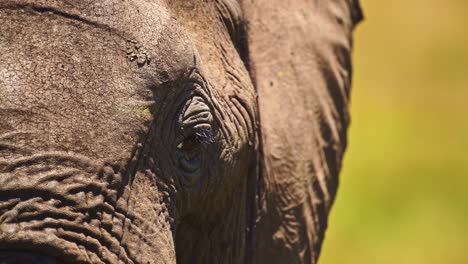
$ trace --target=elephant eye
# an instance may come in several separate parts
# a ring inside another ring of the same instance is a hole
[[[196,184],[200,177],[202,172],[200,169],[203,163],[203,148],[206,148],[209,144],[213,142],[213,133],[209,130],[205,130],[196,131],[196,130],[192,132],[186,137],[177,145],[176,158],[179,171],[183,177],[183,184],[186,186],[190,186]]]
[[[185,151],[191,151],[195,149],[196,147],[196,145],[195,138],[192,136],[182,141],[177,145],[177,149]]]
[[[191,185],[196,183],[203,173],[202,168],[205,164],[207,156],[207,149],[215,140],[213,125],[213,118],[210,107],[202,96],[195,95],[185,102],[179,111],[177,122],[177,134],[175,143],[176,153],[175,152],[176,163],[185,185]]]

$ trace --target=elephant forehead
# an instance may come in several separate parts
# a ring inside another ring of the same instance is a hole
[[[174,61],[162,60],[159,55],[144,46],[143,41],[133,38],[129,39],[102,28],[51,14],[40,14],[14,10],[3,10],[0,14],[0,24],[4,25],[0,34],[0,128],[0,134],[18,131],[34,131],[35,135],[28,142],[29,147],[36,145],[40,148],[45,146],[49,149],[77,152],[93,158],[104,159],[114,162],[126,161],[130,156],[135,143],[145,134],[152,119],[151,109],[156,108],[154,95],[149,88],[164,87],[163,83],[177,78],[177,71],[189,67],[181,60]],[[174,53],[180,53],[172,47]]]
[[[7,16],[12,14],[7,11],[16,10],[21,12],[16,15],[15,23],[29,18],[23,14],[36,17],[36,23],[42,23],[52,20],[52,16],[60,17],[64,20],[50,23],[48,27],[43,26],[37,31],[50,32],[62,24],[82,23],[81,31],[85,31],[85,25],[98,28],[108,33],[132,42],[136,49],[152,56],[154,60],[158,62],[158,67],[151,70],[158,72],[164,71],[165,75],[180,71],[184,71],[188,68],[193,67],[194,61],[194,49],[190,39],[186,36],[185,31],[170,14],[160,1],[156,0],[152,1],[88,0],[73,1],[65,0],[9,0],[0,2],[0,15]],[[24,25],[30,28],[28,33],[36,33],[31,25]],[[94,39],[88,39],[89,43],[100,41],[98,36]],[[81,32],[68,32],[68,34],[78,34]]]

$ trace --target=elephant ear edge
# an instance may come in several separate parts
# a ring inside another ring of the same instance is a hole
[[[274,0],[240,0],[246,27],[248,54],[248,67],[258,94],[261,146],[260,169],[257,198],[259,206],[256,216],[253,249],[250,256],[254,263],[316,263],[327,224],[327,218],[335,196],[338,183],[338,177],[347,141],[347,129],[350,121],[349,112],[349,102],[352,68],[351,61],[352,33],[355,26],[363,17],[358,0],[296,0],[292,1]]]

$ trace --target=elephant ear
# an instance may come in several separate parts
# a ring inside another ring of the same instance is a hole
[[[342,159],[346,144],[346,132],[349,122],[349,98],[351,79],[351,53],[353,28],[363,17],[357,0],[242,0],[242,7],[246,24],[249,69],[258,92],[261,147],[262,151],[260,181],[264,188],[259,192],[260,206],[257,216],[253,257],[255,263],[316,263],[327,224],[327,218],[335,196]]]

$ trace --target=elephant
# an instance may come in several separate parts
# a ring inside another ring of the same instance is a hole
[[[0,8],[0,263],[317,263],[327,224],[327,218],[336,193],[349,122],[349,104],[352,69],[351,61],[353,29],[363,17],[358,0],[239,0],[1,0]]]

